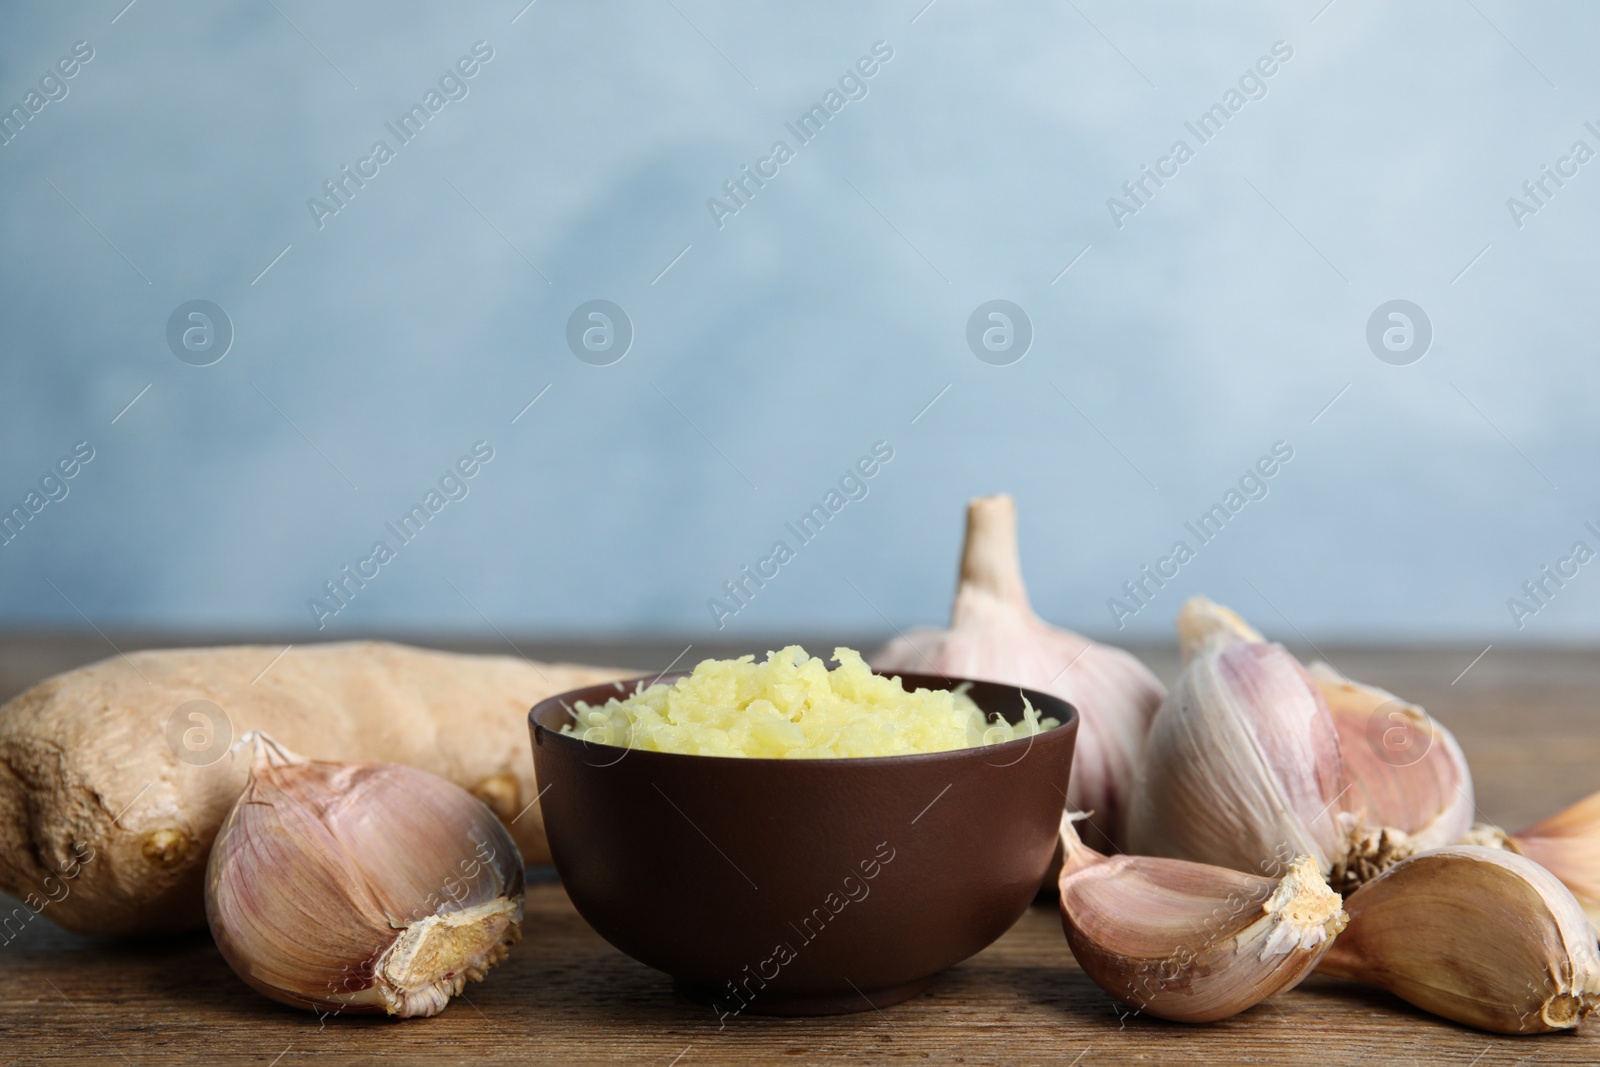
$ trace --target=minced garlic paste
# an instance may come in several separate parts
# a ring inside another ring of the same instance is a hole
[[[965,691],[905,690],[899,679],[875,675],[856,651],[838,647],[833,658],[839,667],[829,672],[823,659],[809,657],[800,646],[788,646],[758,664],[748,655],[735,660],[707,660],[673,684],[655,684],[625,699],[610,698],[603,706],[576,704],[577,722],[562,729],[591,742],[656,751],[717,756],[798,759],[895,756],[975,747],[1023,738],[1059,725],[1057,719],[1040,720],[1035,709],[1024,700],[1024,720],[1014,726],[998,718],[991,723]]]

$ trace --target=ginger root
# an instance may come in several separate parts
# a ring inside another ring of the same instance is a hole
[[[46,680],[0,707],[0,888],[71,931],[102,935],[148,934],[204,928],[203,879],[211,844],[247,779],[249,759],[230,755],[226,746],[248,730],[262,730],[308,758],[339,761],[380,760],[406,764],[442,776],[481,797],[506,823],[528,863],[549,860],[525,717],[534,703],[559,692],[638,674],[633,671],[438,652],[378,641],[295,646],[274,663],[278,647],[251,646],[139,652],[111,658]]]

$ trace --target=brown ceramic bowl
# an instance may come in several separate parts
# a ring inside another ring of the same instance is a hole
[[[1054,853],[1078,728],[1077,711],[1058,697],[977,681],[968,692],[985,712],[1019,720],[1023,692],[1042,717],[1056,717],[1063,725],[1038,735],[988,747],[898,757],[782,760],[672,754],[595,744],[560,732],[577,701],[595,704],[634,691],[638,680],[584,688],[541,702],[530,713],[534,760],[554,865],[576,909],[605,939],[629,956],[675,977],[682,992],[712,1005],[722,1020],[739,1013],[790,1015],[833,1014],[880,1008],[918,994],[941,971],[987,947],[1011,926],[1033,899]],[[963,680],[900,673],[907,688],[951,689]]]

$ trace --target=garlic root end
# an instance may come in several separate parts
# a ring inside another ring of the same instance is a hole
[[[409,925],[377,962],[376,973],[387,1013],[403,1018],[434,1015],[444,1008],[451,997],[460,993],[467,981],[481,981],[491,966],[505,958],[511,945],[521,939],[522,901],[502,897],[459,911],[430,916]]]
[[[1262,908],[1273,924],[1263,943],[1260,958],[1264,961],[1273,956],[1289,953],[1296,949],[1309,950],[1330,941],[1346,927],[1349,918],[1342,909],[1342,899],[1321,876],[1316,861],[1308,856],[1300,856],[1292,863],[1289,870]]]

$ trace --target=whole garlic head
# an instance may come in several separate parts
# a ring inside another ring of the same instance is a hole
[[[1263,874],[1277,874],[1293,856],[1310,856],[1324,876],[1347,855],[1357,819],[1348,806],[1351,783],[1343,764],[1335,724],[1320,693],[1298,661],[1280,645],[1266,643],[1229,610],[1197,596],[1182,607],[1177,627],[1187,662],[1155,718],[1133,796],[1127,832],[1130,852],[1184,859]]]
[[[1008,494],[974,498],[968,505],[966,538],[949,629],[917,629],[889,644],[870,659],[878,670],[932,673],[997,682],[1051,693],[1071,703],[1080,713],[1080,727],[1067,798],[1071,808],[1090,813],[1087,833],[1096,844],[1119,848],[1122,844],[1128,797],[1148,729],[1166,691],[1154,675],[1129,653],[1047,624],[1032,611],[1023,581],[1017,544],[1015,503]]]
[[[255,745],[250,779],[214,843],[207,870],[206,909],[211,931],[228,964],[250,985],[280,1003],[313,1010],[417,1016],[435,1015],[470,980],[480,980],[520,936],[523,889],[522,859],[507,831],[483,803],[452,783],[420,770],[389,763],[334,763],[301,759],[262,735],[245,735]]]

